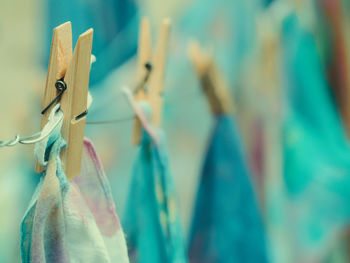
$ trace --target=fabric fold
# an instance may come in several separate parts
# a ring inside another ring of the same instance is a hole
[[[180,219],[178,215],[177,202],[173,180],[170,171],[165,141],[165,136],[161,130],[151,127],[155,135],[151,137],[144,129],[140,147],[140,151],[137,159],[134,164],[129,196],[126,208],[127,210],[123,221],[129,252],[130,262],[153,263],[187,262],[180,223]]]
[[[189,241],[189,256],[190,262],[255,262],[268,262],[266,250],[265,232],[254,191],[252,186],[249,172],[246,165],[235,120],[230,116],[216,116],[216,121],[205,159],[196,200]]]
[[[47,140],[40,142],[36,149],[36,155],[48,155],[46,170],[43,174],[23,219],[21,227],[21,255],[23,263],[36,262],[92,262],[128,262],[127,250],[123,232],[117,215],[115,211],[115,206],[111,196],[110,186],[92,144],[88,139],[84,141],[81,173],[70,182],[64,173],[59,156],[61,149],[66,145],[60,134],[61,127],[57,127]]]

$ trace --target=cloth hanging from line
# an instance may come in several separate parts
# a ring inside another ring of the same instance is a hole
[[[47,262],[122,262],[129,263],[124,235],[116,212],[114,203],[111,197],[111,191],[107,179],[91,142],[85,138],[84,144],[81,173],[70,182],[64,173],[59,156],[61,150],[66,144],[61,135],[60,131],[62,123],[45,140],[35,144],[35,154],[38,160],[46,169],[35,192],[23,219],[21,227],[21,255],[23,263],[34,262],[38,263]],[[56,106],[52,111],[49,122],[63,114],[61,111],[56,112]]]
[[[203,263],[208,262],[268,262],[267,258],[265,238],[265,233],[255,196],[250,180],[243,154],[238,131],[235,120],[230,116],[226,115],[216,116],[216,121],[205,160],[198,191],[191,228],[189,244],[189,256],[190,262],[199,262]]]
[[[126,213],[123,221],[129,252],[130,261],[141,263],[169,263],[176,262],[178,263],[187,262],[178,212],[174,185],[169,166],[164,133],[159,129],[150,126],[153,132],[152,136],[144,130],[143,132],[139,155],[134,165],[133,169],[132,180],[130,185],[129,196],[126,207]],[[144,107],[148,107],[145,111],[149,110],[149,106],[144,105]],[[154,140],[153,135],[155,135],[156,141]]]
[[[328,84],[325,77],[319,53],[315,41],[315,37],[303,28],[294,14],[284,19],[282,31],[282,38],[285,84],[287,94],[286,109],[283,132],[284,180],[288,193],[288,213],[286,217],[294,257],[293,262],[319,262],[325,259],[340,242],[350,221],[350,211],[349,207],[350,197],[350,150],[339,114],[336,107]]]

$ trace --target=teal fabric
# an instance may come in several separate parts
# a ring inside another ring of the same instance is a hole
[[[53,29],[57,26],[68,21],[72,21],[73,37],[73,43],[75,43],[81,33],[92,27],[94,31],[92,54],[96,56],[97,60],[92,67],[90,75],[90,85],[94,85],[99,83],[105,79],[108,74],[136,54],[137,46],[137,35],[139,23],[139,16],[136,2],[132,0],[91,0],[87,1],[75,0],[49,0],[45,3],[47,14],[47,23],[45,23],[45,29],[47,33],[45,40],[45,64],[48,64],[49,55],[49,51]]]
[[[246,163],[243,152],[236,120],[230,116],[224,115],[216,117],[215,124],[201,175],[192,224],[189,248],[189,254],[190,262],[206,263],[213,262],[230,262],[234,263],[245,262],[249,263],[268,262],[266,250],[265,232],[253,187],[251,183],[252,178]]]
[[[339,115],[335,105],[334,100],[327,83],[314,37],[302,28],[295,16],[290,16],[283,22],[282,40],[286,95],[286,112],[283,133],[284,139],[283,143],[284,151],[284,178],[289,197],[289,216],[290,236],[294,245],[293,251],[295,252],[296,262],[317,262],[329,253],[350,221],[350,156],[349,147]]]
[[[184,44],[194,39],[198,40],[202,45],[212,47],[215,57],[216,62],[230,84],[236,83],[239,78],[242,66],[242,62],[249,53],[253,51],[256,44],[256,22],[255,18],[258,14],[262,4],[260,0],[218,0],[214,1],[210,0],[195,0],[190,2],[189,7],[184,14],[179,24],[179,33],[177,39],[182,35]],[[177,75],[185,74],[183,65],[177,69]],[[180,56],[180,62],[186,61]],[[229,87],[238,88],[236,84]],[[186,54],[186,50],[184,50],[182,54]]]
[[[126,206],[126,212],[123,222],[129,253],[130,262],[147,263],[156,263],[187,262],[178,212],[177,205],[177,200],[173,181],[169,166],[164,133],[160,130],[156,130],[157,142],[154,142],[148,134],[144,131],[139,154],[133,168],[132,180],[130,186],[129,197]]]

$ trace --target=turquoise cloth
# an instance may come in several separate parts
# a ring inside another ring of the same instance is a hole
[[[127,210],[123,222],[123,226],[125,230],[130,260],[131,262],[148,263],[156,263],[187,262],[177,205],[177,200],[173,180],[170,172],[165,142],[165,136],[161,130],[156,130],[157,142],[154,142],[144,130],[139,155],[134,165],[128,201],[126,205]]]
[[[190,238],[189,251],[190,262],[229,262],[236,263],[245,262],[250,263],[267,262],[267,258],[264,226],[263,226],[250,176],[242,149],[241,141],[235,119],[230,116],[217,116],[201,176],[193,218]]]
[[[292,15],[285,19],[283,26],[282,39],[286,94],[286,114],[283,132],[284,160],[284,178],[289,197],[288,210],[289,208],[288,222],[294,255],[294,262],[318,262],[324,259],[337,244],[350,221],[350,156],[349,147],[342,124],[329,87],[327,83],[314,37],[300,26],[296,16]]]
[[[176,38],[182,37],[180,47],[185,43],[194,39],[198,40],[202,45],[211,47],[214,54],[215,60],[221,72],[225,75],[227,80],[231,87],[239,88],[236,83],[240,76],[243,61],[249,53],[253,51],[256,44],[256,17],[258,16],[261,4],[261,0],[218,0],[214,1],[210,0],[195,0],[189,2],[189,7],[183,15],[180,21]],[[176,69],[176,75],[181,76],[185,74],[183,64]],[[177,52],[174,59],[179,61],[178,63],[187,61]],[[183,50],[183,54],[187,54],[186,50]],[[181,81],[184,77],[178,77]]]
[[[94,28],[93,46],[92,53],[96,56],[97,60],[92,67],[90,75],[90,85],[94,85],[103,81],[108,74],[136,54],[139,22],[139,17],[136,3],[132,0],[91,0],[87,1],[75,0],[50,0],[45,3],[47,12],[47,23],[45,23],[47,34],[45,40],[45,64],[47,64],[49,57],[49,51],[53,29],[57,26],[68,21],[72,21],[73,37],[73,43],[76,42],[80,34],[90,28]]]

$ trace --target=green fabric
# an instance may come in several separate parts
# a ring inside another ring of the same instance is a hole
[[[290,231],[296,255],[297,262],[314,262],[323,258],[331,249],[340,233],[345,230],[345,225],[349,223],[350,215],[350,154],[348,145],[341,121],[323,71],[314,37],[303,29],[295,16],[291,16],[284,20],[282,38],[286,94],[286,113],[283,131],[284,161],[284,177],[289,196],[289,204]]]

